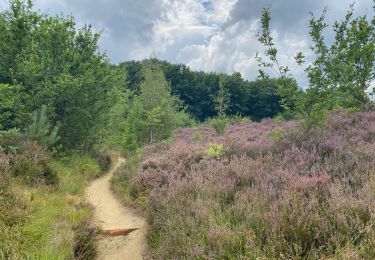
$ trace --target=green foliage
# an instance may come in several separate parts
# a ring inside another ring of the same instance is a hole
[[[114,172],[114,176],[111,180],[112,187],[122,201],[128,205],[135,205],[145,209],[147,206],[147,200],[145,194],[144,196],[137,194],[137,196],[134,196],[135,187],[133,187],[133,180],[135,176],[137,176],[141,161],[142,157],[142,152],[135,152],[127,155],[126,162],[122,165]]]
[[[208,157],[215,158],[220,158],[224,156],[224,145],[222,144],[213,144],[208,147],[206,153]]]
[[[190,124],[192,120],[188,116],[184,111],[179,111],[179,100],[171,94],[169,85],[165,79],[164,75],[157,64],[151,61],[144,67],[144,80],[140,85],[139,95],[135,95],[132,99],[126,115],[125,128],[125,145],[127,149],[134,150],[142,145],[152,143],[169,137],[177,127],[186,124]]]
[[[197,143],[198,142],[202,139],[202,135],[200,131],[199,130],[195,130],[197,131],[194,131],[194,139]]]
[[[280,104],[280,96],[278,92],[278,84],[275,80],[269,79],[261,79],[254,81],[248,81],[243,79],[240,73],[236,72],[230,75],[214,73],[208,73],[200,71],[193,71],[185,65],[179,64],[173,64],[163,61],[152,59],[151,61],[158,64],[165,75],[166,80],[170,83],[171,93],[182,101],[188,113],[193,117],[201,121],[217,115],[217,98],[221,87],[223,91],[222,95],[228,106],[225,112],[229,115],[235,115],[239,114],[259,120],[266,117],[272,117],[283,110]],[[127,72],[126,82],[130,89],[139,94],[139,86],[144,79],[143,69],[151,60],[145,60],[143,61],[131,61],[120,64],[118,68]]]
[[[103,148],[99,148],[95,147],[91,153],[91,156],[96,160],[100,167],[101,171],[106,171],[110,168],[112,161],[112,157],[110,153]]]
[[[217,94],[214,98],[215,108],[216,111],[218,116],[221,117],[225,116],[228,109],[230,105],[230,97],[228,92],[226,88],[225,87],[224,82],[225,78],[222,76],[219,81],[219,89]]]
[[[331,112],[338,108],[359,109],[363,107],[368,107],[371,102],[367,92],[374,79],[375,53],[375,29],[374,16],[371,21],[366,15],[354,17],[354,5],[352,5],[342,21],[335,21],[333,25],[334,41],[326,41],[325,36],[325,30],[330,26],[325,22],[326,10],[318,18],[311,14],[309,28],[312,41],[311,49],[315,56],[313,62],[306,69],[309,82],[309,87],[303,92],[299,91],[296,82],[290,76],[289,68],[280,64],[277,56],[278,52],[273,41],[270,26],[271,17],[269,9],[265,8],[262,13],[261,25],[262,29],[258,39],[266,48],[264,55],[269,58],[269,63],[257,54],[257,58],[260,67],[271,68],[275,65],[280,76],[279,80],[279,94],[281,98],[281,105],[284,110],[283,117],[289,119],[297,116],[305,118],[305,128],[308,129],[318,124]],[[302,66],[305,61],[305,55],[299,51],[295,57],[297,64]],[[264,71],[260,71],[261,77],[268,78]]]
[[[225,131],[227,126],[229,123],[230,122],[228,117],[224,116],[220,116],[222,117],[216,117],[210,118],[205,121],[205,123],[212,127],[216,132],[216,133],[220,135],[224,134]]]
[[[140,93],[139,97],[142,103],[146,113],[145,128],[145,132],[146,142],[152,143],[156,140],[159,140],[168,137],[177,125],[177,120],[176,116],[177,112],[177,99],[171,95],[170,87],[163,73],[157,64],[150,62],[144,69],[144,80],[140,86]]]
[[[126,118],[130,109],[131,102],[129,97],[132,95],[131,91],[127,91],[123,92],[120,90],[116,90],[113,94],[115,97],[114,104],[109,112],[108,117],[109,118],[107,127],[103,133],[105,139],[103,145],[107,145],[107,148],[114,149],[120,149],[126,146],[127,137],[126,134],[130,131],[127,131],[127,125]]]
[[[375,24],[368,19],[366,15],[357,17],[354,17],[354,5],[351,5],[350,9],[342,21],[336,21],[332,26],[335,33],[334,41],[329,45],[324,37],[324,30],[330,26],[325,21],[326,11],[325,9],[320,17],[316,17],[312,14],[310,22],[310,33],[313,43],[311,49],[315,55],[315,60],[306,70],[308,74],[309,82],[309,89],[306,93],[303,103],[303,112],[307,118],[307,121],[313,121],[321,114],[323,115],[340,107],[347,108],[360,108],[370,102],[367,92],[374,77],[375,51]]]
[[[274,139],[275,141],[279,141],[284,137],[284,133],[282,131],[278,130],[273,130],[275,131],[271,131],[267,132],[267,135]]]
[[[32,112],[47,104],[52,125],[61,124],[59,134],[61,138],[61,143],[67,148],[90,148],[94,144],[100,142],[103,131],[108,122],[107,115],[113,104],[113,93],[115,88],[121,88],[124,84],[124,72],[113,68],[106,57],[98,51],[98,40],[100,35],[94,32],[90,26],[84,26],[80,29],[77,29],[73,18],[60,16],[49,17],[38,13],[33,10],[31,1],[14,0],[10,2],[10,9],[0,12],[0,27],[2,32],[0,36],[0,95],[0,129],[9,129],[15,127],[23,129],[26,123],[30,121]]]
[[[264,8],[262,14],[261,23],[262,31],[258,34],[258,38],[259,42],[263,44],[266,48],[264,55],[270,60],[267,61],[257,53],[256,58],[260,68],[271,68],[276,67],[277,72],[279,73],[278,86],[278,94],[280,97],[280,105],[283,109],[284,117],[291,119],[295,117],[295,111],[297,104],[299,96],[299,92],[297,83],[291,76],[290,70],[288,66],[281,65],[280,61],[277,56],[278,52],[272,37],[271,30],[270,26],[271,16],[270,12],[268,8]],[[268,79],[266,72],[261,69],[259,70],[260,78],[264,79]],[[301,62],[303,58],[302,53],[297,53],[297,62]]]
[[[92,214],[91,209],[81,202],[84,188],[88,177],[80,170],[87,161],[86,156],[77,155],[74,159],[70,157],[63,161],[52,161],[49,166],[57,175],[59,180],[58,185],[49,186],[41,185],[26,185],[8,178],[7,187],[3,188],[4,183],[1,179],[3,172],[0,170],[0,229],[0,259],[87,259],[95,253],[94,243],[96,238],[95,228],[88,224],[88,220]],[[7,156],[0,152],[0,169]]]
[[[204,123],[210,126],[215,130],[217,134],[221,135],[224,134],[226,129],[228,125],[235,123],[239,123],[244,122],[249,119],[248,118],[239,116],[240,115],[235,115],[237,116],[219,116],[207,119]]]
[[[36,141],[40,144],[46,147],[51,147],[60,139],[59,135],[58,137],[59,125],[54,126],[53,128],[48,118],[47,111],[47,106],[43,105],[39,111],[35,111],[32,116],[32,122],[25,130],[25,137],[31,140]]]
[[[14,128],[21,125],[26,115],[24,114],[23,105],[19,97],[19,93],[22,88],[17,85],[1,84],[0,82],[0,130],[4,130]]]
[[[141,101],[138,96],[135,96],[132,101],[129,110],[126,120],[125,139],[126,148],[130,150],[134,150],[140,146],[143,140],[143,136],[144,122],[145,118],[144,117],[145,112]]]
[[[191,127],[195,127],[197,125],[197,121],[187,112],[183,110],[181,110],[176,114],[177,120],[177,128]]]
[[[0,131],[0,146],[8,150],[8,152],[10,152],[14,154],[16,154],[24,138],[23,134],[21,133],[19,129],[13,128],[6,131]]]

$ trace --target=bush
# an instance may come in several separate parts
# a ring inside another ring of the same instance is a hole
[[[206,124],[210,126],[215,130],[217,134],[221,135],[224,134],[225,131],[227,126],[229,123],[229,118],[224,116],[220,117],[218,117],[210,118],[205,121]]]
[[[22,144],[20,148],[19,154],[12,157],[11,164],[11,172],[13,176],[19,177],[23,179],[27,184],[55,184],[59,181],[56,173],[48,164],[49,156],[46,150],[34,142],[27,141]]]
[[[177,121],[177,128],[186,127],[193,127],[197,125],[197,123],[196,121],[191,115],[184,111],[180,111],[176,113]]]
[[[213,158],[220,158],[224,156],[224,148],[223,144],[213,144],[208,147],[206,153],[208,157]]]
[[[280,131],[276,131],[278,130],[274,131],[271,131],[267,132],[267,135],[271,137],[276,141],[280,141],[284,136],[284,133]]]

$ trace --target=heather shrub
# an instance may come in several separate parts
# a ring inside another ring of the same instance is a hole
[[[21,145],[20,150],[18,154],[12,157],[11,164],[11,172],[14,177],[19,177],[23,180],[28,184],[55,184],[59,181],[56,173],[48,164],[49,157],[48,153],[44,148],[33,142],[26,141]]]
[[[197,129],[183,129],[175,134],[173,143],[163,148],[148,148],[138,168],[139,172],[132,180],[132,197],[148,197],[149,241],[153,256],[158,259],[173,258],[208,258],[212,259],[265,258],[299,259],[338,258],[364,258],[371,259],[375,257],[375,230],[373,226],[375,211],[375,134],[375,112],[349,113],[345,111],[338,111],[323,122],[321,127],[311,128],[307,131],[302,131],[299,122],[292,121],[286,122],[267,120],[257,123],[252,122],[234,123],[221,135],[206,126],[197,127],[201,134],[200,141],[193,138]],[[208,156],[208,151],[216,156]]]
[[[15,224],[23,213],[17,210],[15,206],[19,204],[19,201],[15,195],[10,191],[9,186],[10,182],[11,166],[11,160],[13,156],[5,153],[0,146],[0,210],[1,214],[0,212],[0,224],[12,225]],[[8,214],[4,214],[5,211]]]

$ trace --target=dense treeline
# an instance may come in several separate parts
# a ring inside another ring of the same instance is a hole
[[[273,117],[284,110],[280,105],[281,98],[278,92],[278,81],[275,79],[261,79],[254,81],[250,81],[243,79],[240,73],[234,73],[229,75],[210,72],[194,71],[187,66],[182,64],[173,64],[155,59],[150,59],[159,65],[171,87],[172,94],[180,98],[190,114],[198,120],[203,120],[218,115],[215,106],[215,97],[219,90],[219,84],[220,78],[224,78],[224,87],[228,93],[229,97],[229,106],[227,112],[228,115],[237,115],[248,116],[255,120],[258,120],[267,117]],[[151,60],[146,60],[142,61],[130,61],[119,64],[119,68],[127,70],[127,86],[131,89],[137,92],[139,85],[143,80],[143,75],[142,71],[145,64]]]

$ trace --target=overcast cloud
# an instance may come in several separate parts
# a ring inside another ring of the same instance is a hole
[[[100,43],[101,49],[107,53],[113,63],[117,63],[132,59],[142,59],[154,54],[158,57],[174,63],[184,63],[197,70],[228,72],[239,71],[246,79],[254,79],[257,75],[257,65],[254,58],[256,52],[263,50],[256,40],[256,34],[259,29],[259,18],[263,7],[270,7],[272,14],[272,25],[275,38],[282,62],[290,66],[301,84],[306,84],[302,69],[293,64],[293,57],[298,50],[308,52],[309,38],[307,33],[309,14],[310,10],[319,15],[324,7],[328,7],[328,21],[341,18],[353,0],[208,0],[56,0],[35,0],[35,8],[47,13],[54,14],[62,13],[71,14],[76,18],[78,25],[92,24],[95,29],[102,32]],[[357,0],[355,6],[357,14],[364,14],[373,15],[372,0]],[[7,0],[0,0],[0,8],[5,8]]]

